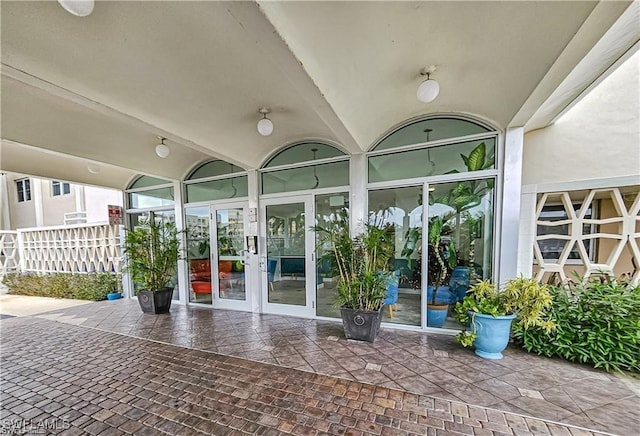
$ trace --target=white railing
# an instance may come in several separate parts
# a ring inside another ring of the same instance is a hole
[[[64,213],[64,225],[82,224],[87,222],[87,212],[85,211],[79,211],[77,212],[72,212]]]
[[[20,272],[49,273],[77,273],[108,272],[121,273],[120,226],[111,225],[106,224],[78,225],[21,229],[17,231],[20,249]]]
[[[16,231],[0,231],[0,277],[13,272],[17,272],[19,267],[19,259],[18,236]]]

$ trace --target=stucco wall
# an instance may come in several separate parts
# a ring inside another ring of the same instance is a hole
[[[523,185],[569,182],[613,177],[636,176],[640,175],[640,53],[636,53],[611,74],[554,124],[546,128],[526,133],[525,138],[523,165]]]
[[[87,214],[87,223],[91,223],[108,221],[108,205],[117,205],[122,206],[123,200],[122,192],[120,191],[104,188],[86,186],[84,187],[85,197],[85,206]]]
[[[22,202],[18,202],[16,181],[26,178],[29,176],[7,173],[7,192],[10,215],[11,230],[23,227],[31,227],[36,226],[35,205],[33,186],[31,188],[31,200]]]
[[[43,226],[49,226],[64,225],[64,214],[70,212],[74,212],[76,208],[75,192],[72,184],[70,187],[70,193],[53,196],[52,191],[52,183],[50,180],[38,179],[31,179],[35,182],[41,183],[43,219]],[[62,192],[62,186],[60,188]]]

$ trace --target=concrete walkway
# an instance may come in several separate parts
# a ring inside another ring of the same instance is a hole
[[[20,295],[0,294],[0,314],[14,316],[30,316],[42,313],[61,310],[82,305],[90,304],[92,301],[67,299],[60,299],[44,297],[26,296]]]

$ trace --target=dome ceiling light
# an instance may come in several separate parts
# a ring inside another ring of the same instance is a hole
[[[431,65],[431,66],[423,68],[420,72],[420,76],[426,76],[426,80],[423,81],[419,86],[417,90],[417,98],[420,102],[427,103],[434,101],[437,97],[440,91],[440,87],[439,83],[435,80],[430,78],[430,75],[434,73],[437,68],[435,65]]]
[[[269,108],[264,107],[260,108],[258,112],[263,115],[263,118],[258,121],[257,125],[257,129],[260,135],[267,137],[273,133],[274,127],[273,122],[266,117],[270,112]]]
[[[167,138],[160,137],[161,142],[155,146],[155,151],[158,157],[163,158],[163,159],[168,157],[170,153],[170,149],[169,148],[164,142]]]
[[[101,169],[100,165],[96,163],[92,162],[89,162],[87,165],[87,169],[89,173],[93,174],[97,174],[100,173]]]
[[[58,3],[68,12],[76,16],[85,17],[91,14],[94,8],[94,0],[58,0]]]

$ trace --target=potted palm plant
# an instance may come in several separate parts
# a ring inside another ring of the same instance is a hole
[[[456,257],[455,246],[452,240],[443,246],[442,241],[442,233],[444,225],[443,218],[436,216],[430,220],[428,231],[428,241],[430,249],[430,254],[432,253],[437,263],[433,276],[433,288],[427,304],[427,326],[441,328],[444,324],[447,317],[449,306],[448,301],[438,301],[437,295],[446,279],[449,273],[449,268],[456,267]],[[444,253],[446,253],[446,261],[445,258]]]
[[[320,244],[328,244],[339,275],[339,279],[336,288],[336,303],[340,308],[346,338],[373,342],[378,332],[382,317],[382,309],[387,292],[388,281],[391,276],[391,260],[394,256],[394,228],[392,224],[366,223],[362,233],[354,237],[350,236],[347,217],[342,216],[323,227],[317,226],[313,228],[318,234]]]
[[[457,256],[454,241],[443,242],[443,233],[450,230],[447,223],[451,215],[434,216],[429,219],[428,238],[429,280],[430,284],[427,291],[427,326],[441,328],[445,324],[451,298],[448,287],[444,286],[451,270],[457,266]],[[412,257],[420,243],[422,236],[421,228],[410,228],[405,236],[405,244],[401,253],[406,259],[410,270],[413,261]],[[437,299],[439,291],[446,293],[444,299]]]
[[[159,223],[151,218],[149,221],[127,231],[124,242],[124,259],[125,271],[130,274],[134,284],[138,289],[136,293],[141,308],[144,313],[168,313],[171,305],[173,288],[170,284],[174,279],[177,271],[177,263],[180,257],[180,243],[177,230],[174,223],[170,222]]]
[[[457,319],[463,326],[463,330],[456,336],[456,340],[465,347],[474,346],[476,355],[488,359],[501,359],[503,351],[508,344],[512,322],[516,323],[522,330],[534,326],[540,327],[549,332],[555,329],[554,323],[544,319],[544,311],[552,305],[552,297],[548,286],[533,279],[519,277],[508,281],[502,290],[498,290],[495,284],[487,280],[480,281],[470,288],[463,300],[457,303],[454,309]]]

